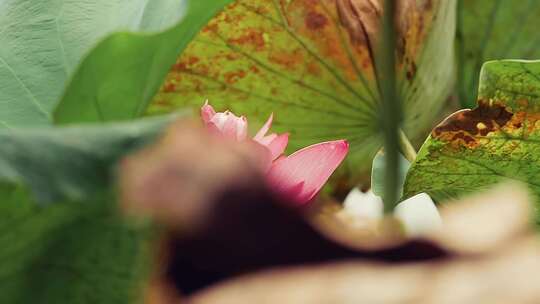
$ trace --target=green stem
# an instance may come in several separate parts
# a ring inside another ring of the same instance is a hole
[[[416,151],[410,142],[408,138],[401,128],[399,131],[399,147],[401,152],[408,161],[412,163],[416,159],[417,155]]]
[[[379,88],[381,92],[381,102],[379,114],[380,123],[384,136],[384,149],[386,154],[385,179],[383,200],[385,203],[385,212],[388,213],[392,212],[398,201],[399,196],[398,191],[398,185],[399,181],[398,172],[398,163],[400,136],[399,130],[402,119],[402,113],[400,96],[397,91],[396,70],[396,58],[395,54],[396,46],[395,24],[396,6],[396,0],[384,0],[384,11],[381,41],[376,58],[376,67],[378,78]]]

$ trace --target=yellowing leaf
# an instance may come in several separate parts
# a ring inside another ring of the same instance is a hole
[[[217,16],[202,30],[178,60],[149,110],[151,114],[168,112],[180,107],[189,106],[197,110],[207,99],[220,110],[229,109],[248,117],[256,129],[274,111],[277,131],[291,132],[290,151],[319,141],[343,138],[350,140],[349,168],[354,176],[369,167],[373,156],[381,146],[377,120],[379,98],[372,57],[376,51],[378,26],[381,8],[372,1],[297,0],[293,1],[261,0],[238,0]],[[452,82],[452,49],[455,20],[455,0],[441,1],[400,1],[399,20],[400,27],[397,53],[400,86],[405,102],[405,129],[412,137],[421,135],[439,113]]]
[[[407,197],[419,192],[427,192],[437,199],[451,198],[482,189],[505,179],[517,180],[526,183],[537,196],[537,204],[540,198],[540,115],[540,61],[493,61],[485,64],[481,72],[478,106],[472,110],[462,110],[450,116],[432,131],[431,135],[421,149],[407,176],[403,193]]]

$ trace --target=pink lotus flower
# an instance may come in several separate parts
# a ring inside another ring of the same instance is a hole
[[[273,114],[252,139],[268,149],[271,161],[267,166],[266,179],[271,188],[288,199],[299,205],[303,205],[311,201],[345,157],[348,152],[348,144],[345,140],[341,140],[318,143],[302,149],[288,156],[283,155],[288,142],[289,134],[267,134],[273,121]],[[238,117],[229,111],[216,113],[212,106],[207,103],[201,108],[201,116],[207,128],[212,132],[237,141],[249,140],[247,136],[248,126],[247,120],[244,116]]]

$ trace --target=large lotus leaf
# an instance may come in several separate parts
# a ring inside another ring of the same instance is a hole
[[[459,77],[459,94],[461,103],[468,107],[474,107],[480,70],[483,63],[490,60],[513,59],[540,59],[540,33],[538,29],[538,17],[540,13],[540,1],[534,0],[513,1],[503,0],[459,0],[457,45]]]
[[[168,15],[184,12],[182,19],[168,30],[150,35],[142,33],[117,33],[109,36],[98,44],[82,62],[75,73],[54,113],[54,122],[59,123],[71,123],[120,120],[125,119],[130,119],[141,116],[153,97],[157,92],[167,73],[179,54],[197,33],[216,12],[232,0],[169,0],[149,2],[146,13],[166,22]],[[178,7],[179,3],[186,3],[188,7],[184,10]],[[147,22],[151,28],[155,25]]]
[[[152,261],[150,249],[154,238],[155,230],[147,225],[133,225],[118,214],[112,183],[115,165],[122,156],[155,138],[173,117],[168,117],[122,124],[83,127],[5,130],[0,132],[0,242],[0,303],[137,303],[144,291],[143,287]]]
[[[539,127],[540,113],[540,61],[493,61],[485,64],[481,72],[478,106],[472,110],[462,110],[452,115],[435,128],[421,149],[407,176],[404,188],[404,196],[410,196],[420,192],[427,192],[439,200],[456,197],[471,192],[480,190],[505,179],[517,180],[528,184],[537,197],[537,202],[540,202],[540,131]]]
[[[191,106],[196,112],[207,98],[219,110],[229,109],[239,114],[246,115],[253,129],[260,126],[271,113],[275,113],[275,130],[291,133],[289,152],[318,141],[344,138],[350,141],[349,169],[356,174],[370,166],[372,158],[382,143],[376,121],[379,98],[372,60],[377,43],[378,22],[381,11],[376,1],[350,0],[345,1],[325,0],[304,0],[288,1],[266,0],[239,0],[230,5],[207,25],[187,48],[172,69],[160,93],[153,102],[149,110],[151,114],[168,112],[180,107]],[[417,136],[430,125],[442,106],[451,82],[453,55],[452,51],[455,20],[455,1],[408,1],[400,1],[398,62],[399,78],[405,105],[406,131],[410,136]]]
[[[186,0],[168,0],[160,1],[138,0],[92,0],[74,1],[52,0],[35,1],[17,0],[0,1],[0,128],[10,127],[44,125],[51,122],[51,113],[61,96],[67,83],[82,60],[95,45],[110,34],[117,31],[158,32],[177,23],[185,13]],[[124,36],[124,43],[134,38]],[[129,79],[133,76],[126,73],[125,77]],[[159,65],[150,61],[149,66]]]

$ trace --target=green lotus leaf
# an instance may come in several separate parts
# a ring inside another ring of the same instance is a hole
[[[156,27],[161,22],[166,23],[171,15],[180,15],[173,26],[164,31],[150,34],[146,33],[133,33],[123,32],[110,35],[100,42],[84,59],[76,70],[64,93],[54,113],[54,121],[58,124],[88,122],[125,120],[140,117],[145,111],[153,96],[157,93],[169,70],[180,53],[196,34],[217,11],[232,0],[168,0],[166,1],[148,1],[143,19],[139,30],[147,31]]]
[[[137,303],[141,298],[152,262],[151,248],[154,244],[156,230],[147,224],[133,224],[119,214],[114,192],[113,176],[117,162],[126,154],[152,141],[174,117],[167,116],[158,118],[119,124],[104,124],[97,126],[76,126],[64,128],[43,127],[38,129],[31,128],[8,130],[0,130],[0,231],[0,303]]]
[[[351,149],[345,169],[351,177],[365,172],[382,143],[378,125],[379,94],[372,59],[376,50],[380,11],[371,1],[298,0],[294,1],[260,0],[237,0],[214,18],[195,38],[181,55],[169,74],[165,83],[148,110],[149,114],[165,113],[188,106],[197,111],[207,98],[218,110],[228,109],[247,117],[253,130],[257,129],[273,111],[275,119],[275,131],[291,133],[289,152],[316,142],[342,138],[350,140]],[[405,131],[412,137],[423,136],[441,109],[449,89],[452,85],[453,42],[455,22],[455,0],[443,1],[402,1],[399,18],[399,39],[397,51],[400,91],[403,95],[405,112]]]
[[[459,196],[484,189],[503,180],[515,180],[528,184],[540,203],[540,110],[540,61],[508,61],[490,61],[483,66],[480,79],[478,106],[472,110],[462,110],[452,115],[435,128],[420,150],[417,158],[411,167],[407,175],[404,188],[404,196],[408,197],[420,192],[426,192],[439,201]]]
[[[178,22],[185,13],[185,1],[179,0],[154,1],[106,0],[63,1],[53,0],[37,1],[10,0],[0,1],[0,128],[43,125],[50,124],[52,120],[52,112],[63,94],[66,85],[73,76],[82,60],[96,44],[113,32],[126,31],[151,33],[162,31]],[[121,36],[126,40],[132,39],[125,35]],[[134,77],[126,74],[126,78]]]

